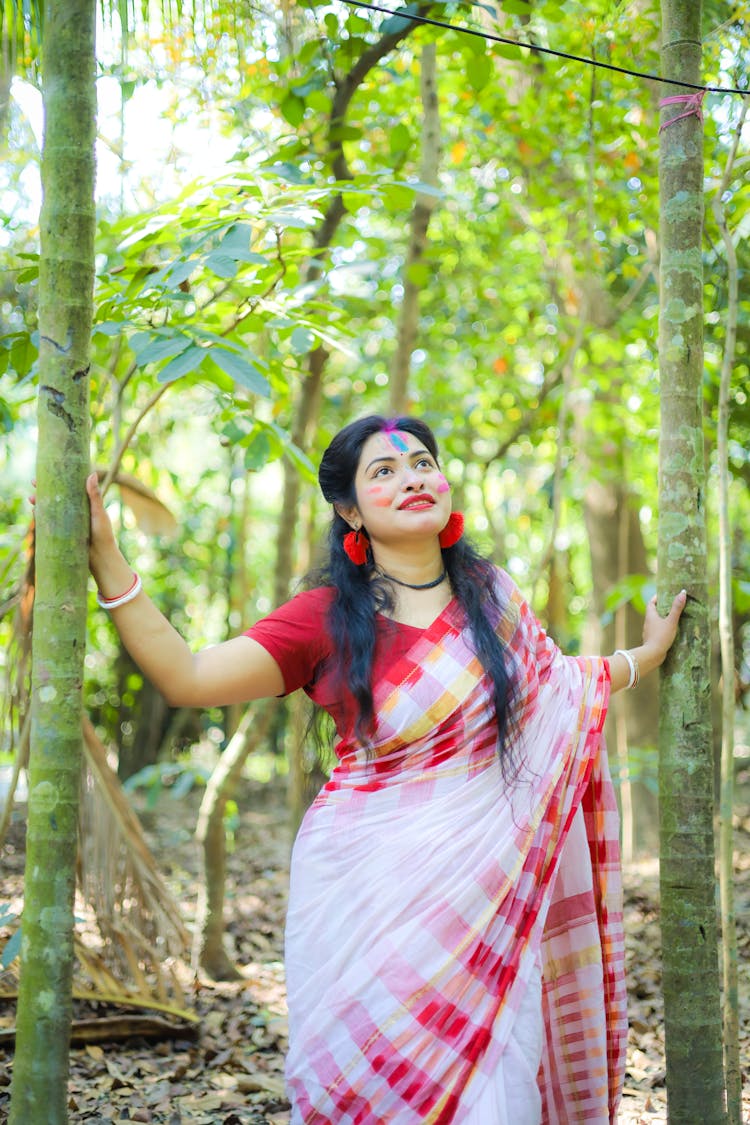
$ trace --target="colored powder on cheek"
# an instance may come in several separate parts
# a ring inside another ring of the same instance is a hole
[[[375,485],[366,489],[366,494],[373,498],[373,503],[377,506],[389,506],[391,501],[388,497],[384,497],[380,495],[383,490],[381,485]]]
[[[438,480],[438,485],[437,489],[438,493],[444,493],[450,491],[450,485],[446,478],[440,473]]]

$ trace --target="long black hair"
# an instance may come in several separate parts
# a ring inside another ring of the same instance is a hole
[[[337,589],[329,612],[328,626],[334,645],[339,671],[360,709],[354,733],[366,745],[374,723],[372,668],[376,636],[375,613],[394,609],[393,587],[375,570],[370,553],[366,566],[352,564],[343,547],[343,538],[351,529],[335,507],[329,533],[327,560],[315,578]],[[512,724],[513,680],[511,669],[490,618],[498,615],[487,611],[500,609],[496,596],[494,567],[462,536],[455,545],[442,549],[443,561],[455,596],[466,615],[474,650],[492,681],[501,761],[505,764]],[[438,464],[438,446],[433,432],[423,420],[410,417],[387,418],[372,414],[349,424],[334,437],[322,458],[317,477],[325,500],[344,509],[356,505],[355,478],[364,444],[374,434],[394,429],[411,434],[424,444]]]

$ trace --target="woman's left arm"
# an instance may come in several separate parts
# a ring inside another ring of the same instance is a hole
[[[635,685],[638,680],[661,665],[676,636],[679,620],[687,600],[687,593],[683,590],[675,598],[667,615],[663,618],[658,612],[656,595],[651,599],[647,606],[644,622],[642,645],[623,652],[619,650],[609,659],[611,682],[611,691],[615,692]]]

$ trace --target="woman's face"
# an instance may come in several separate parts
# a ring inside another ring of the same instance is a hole
[[[356,508],[341,513],[347,519],[357,515],[366,529],[371,542],[396,543],[400,540],[437,535],[444,528],[451,513],[450,487],[436,460],[420,439],[404,431],[392,430],[372,435],[363,446],[355,479]]]

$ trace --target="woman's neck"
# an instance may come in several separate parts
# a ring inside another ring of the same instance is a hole
[[[424,545],[413,551],[395,550],[378,546],[373,548],[373,555],[376,571],[400,587],[415,590],[426,590],[440,585],[444,580],[445,569],[439,545],[435,544]]]

